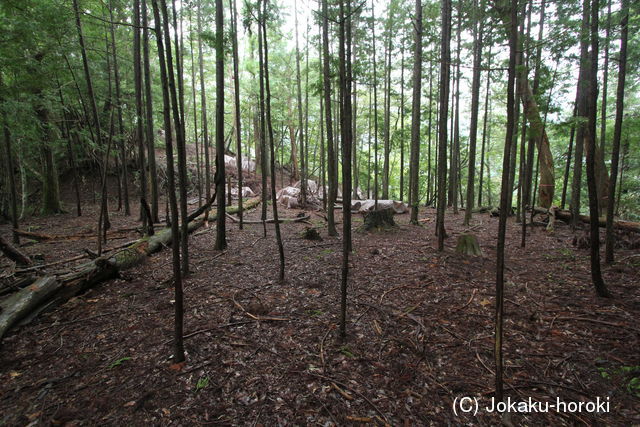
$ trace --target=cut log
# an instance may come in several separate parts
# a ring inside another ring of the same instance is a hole
[[[475,235],[466,233],[468,234],[461,234],[458,239],[455,251],[460,254],[476,256],[482,256],[482,252],[479,245],[477,237]]]
[[[88,262],[77,267],[75,271],[55,277],[48,276],[27,287],[15,294],[0,302],[0,339],[15,322],[46,304],[48,309],[58,306],[77,295],[102,282],[116,277],[120,271],[128,269],[141,263],[150,255],[171,244],[172,237],[170,228],[164,228],[152,236],[146,236],[136,241],[124,249]],[[189,233],[195,231],[204,224],[205,219],[203,215],[187,224]],[[261,202],[259,197],[245,201],[243,209],[251,209]],[[4,316],[8,313],[19,312],[19,315],[11,314],[9,320],[3,323]],[[238,212],[238,206],[228,208],[227,212],[234,213]],[[211,214],[214,219],[216,215],[215,209]],[[39,282],[46,279],[46,285]]]
[[[42,302],[46,301],[53,295],[62,288],[63,284],[54,277],[48,276],[37,280],[32,284],[9,297],[0,303],[0,340],[11,327],[39,306]]]
[[[640,233],[640,223],[621,220],[614,220],[614,229],[624,230],[629,232]],[[568,223],[571,221],[571,211],[565,210],[555,209],[555,218]],[[538,207],[534,207],[534,213],[539,214],[550,214],[549,209]],[[590,223],[590,217],[587,215],[580,215],[581,222],[588,224]],[[603,218],[599,218],[599,227],[606,228],[606,220]]]
[[[5,240],[1,235],[0,237],[0,250],[10,259],[21,265],[27,265],[31,264],[30,258],[24,254]]]

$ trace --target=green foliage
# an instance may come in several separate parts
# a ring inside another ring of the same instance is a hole
[[[126,361],[133,359],[130,357],[123,357],[111,363],[108,368],[111,369],[112,369],[121,365]]]
[[[198,379],[195,388],[195,392],[197,392],[205,388],[209,385],[210,379],[208,376],[203,376]]]

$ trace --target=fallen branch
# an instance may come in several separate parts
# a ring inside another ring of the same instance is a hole
[[[53,277],[49,276],[41,279],[6,299],[0,303],[0,319],[8,313],[19,312],[18,318],[22,318],[38,310],[42,306],[46,304],[47,309],[60,305],[77,295],[102,282],[118,276],[119,272],[135,266],[141,263],[152,254],[171,244],[172,240],[171,229],[166,228],[158,231],[154,236],[146,236],[137,240],[123,249],[80,265],[77,271],[72,272]],[[188,231],[193,232],[204,224],[204,216],[195,219],[188,224]],[[248,209],[257,206],[260,202],[260,198],[249,199],[244,205]],[[0,339],[15,322],[15,319],[4,328],[0,328]],[[238,207],[230,207],[227,212],[238,212]],[[270,318],[261,320],[286,320],[284,319]]]
[[[0,250],[10,259],[21,265],[30,265],[31,261],[29,257],[24,254],[12,245],[5,240],[1,235],[0,238]]]
[[[631,232],[640,233],[640,223],[621,220],[614,220],[614,228]],[[567,210],[555,209],[551,208],[555,211],[555,218],[563,221],[567,223],[571,221],[572,216],[571,212]],[[534,214],[551,214],[549,209],[538,207],[533,207]],[[590,217],[586,215],[580,215],[579,218],[581,222],[588,224],[590,223]],[[606,219],[600,217],[598,223],[601,228],[606,228]]]

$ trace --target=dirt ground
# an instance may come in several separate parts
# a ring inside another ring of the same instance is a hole
[[[470,232],[477,234],[484,256],[460,256],[454,252],[457,236],[469,230],[462,226],[463,215],[446,214],[448,236],[444,253],[437,253],[434,230],[435,210],[426,207],[420,214],[422,227],[408,225],[408,215],[397,215],[398,229],[370,234],[354,231],[348,303],[347,339],[338,340],[341,239],[327,236],[323,217],[311,211],[310,223],[320,231],[322,242],[301,239],[306,223],[282,224],[286,259],[286,281],[277,282],[278,262],[272,224],[265,239],[261,225],[246,225],[244,231],[228,220],[228,250],[213,251],[214,227],[198,231],[190,236],[191,273],[185,283],[185,330],[186,364],[174,364],[171,358],[174,308],[169,249],[152,256],[147,262],[10,332],[0,346],[0,425],[338,425],[381,424],[399,425],[498,424],[501,416],[488,412],[494,387],[493,335],[496,237],[498,220],[486,214],[475,214]],[[520,227],[511,220],[508,226],[505,317],[505,394],[514,401],[555,402],[608,402],[607,413],[555,412],[513,414],[501,420],[508,425],[640,425],[640,391],[633,381],[640,376],[640,286],[640,260],[636,252],[622,249],[616,253],[620,262],[603,270],[614,299],[598,299],[591,284],[588,250],[574,248],[569,227],[559,223],[552,233],[535,226],[524,249],[520,247]],[[27,220],[23,228],[53,234],[70,234],[93,230],[96,208],[88,205],[81,219],[71,213]],[[23,250],[48,262],[82,253],[83,248],[96,249],[92,240],[26,245]],[[112,212],[113,229],[136,226],[135,218]],[[458,405],[463,397],[478,398],[479,412],[463,413]],[[132,232],[106,245],[115,246],[137,237]],[[281,209],[281,216],[293,217],[301,211]],[[247,214],[253,221],[259,218],[260,208]],[[361,225],[362,217],[354,216],[354,229]],[[2,225],[0,232],[9,238],[9,229]]]

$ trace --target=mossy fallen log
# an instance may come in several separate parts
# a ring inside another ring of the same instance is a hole
[[[15,293],[1,302],[0,303],[0,340],[10,328],[61,289],[64,284],[52,276],[47,276],[37,280],[32,284]]]
[[[140,264],[145,261],[147,257],[172,243],[171,228],[165,228],[158,231],[152,236],[146,236],[136,241],[129,246],[115,253],[101,257],[78,266],[74,271],[54,277],[50,276],[39,279],[34,283],[0,302],[0,338],[19,320],[46,305],[47,310],[62,304],[77,295],[100,283],[117,277],[120,272]],[[188,224],[189,234],[203,226],[205,220],[203,215],[195,219]],[[260,204],[260,197],[250,199],[244,203],[243,210],[252,208]],[[238,213],[238,206],[227,208],[228,213]],[[217,216],[216,211],[212,210],[209,215],[209,220],[214,220]],[[6,327],[3,328],[2,318],[7,314]]]

